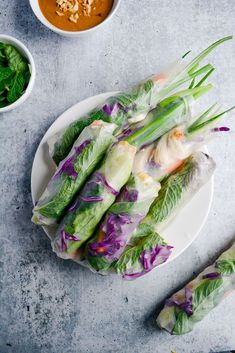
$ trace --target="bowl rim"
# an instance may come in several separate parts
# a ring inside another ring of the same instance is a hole
[[[16,49],[20,48],[23,54],[26,58],[28,61],[31,67],[31,74],[30,79],[25,91],[22,96],[13,103],[10,104],[5,107],[1,108],[0,109],[0,113],[6,112],[16,108],[17,107],[23,103],[29,96],[32,91],[35,82],[36,74],[36,69],[34,60],[32,55],[28,48],[19,40],[13,36],[7,35],[0,33],[0,42],[2,39],[2,41],[13,45],[16,44]]]
[[[44,26],[58,34],[71,37],[77,37],[93,32],[98,29],[102,26],[106,24],[113,16],[116,12],[122,0],[113,0],[113,5],[111,10],[106,18],[101,22],[95,26],[84,30],[75,31],[71,31],[63,30],[59,28],[54,25],[49,21],[46,18],[42,12],[40,8],[38,0],[29,0],[30,5],[33,12],[37,18]]]

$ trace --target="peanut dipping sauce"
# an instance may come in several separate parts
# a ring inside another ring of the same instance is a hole
[[[113,0],[38,0],[40,8],[43,14],[48,21],[55,26],[63,30],[70,31],[80,31],[88,29],[93,27],[97,25],[103,21],[107,17],[111,11],[113,4]]]

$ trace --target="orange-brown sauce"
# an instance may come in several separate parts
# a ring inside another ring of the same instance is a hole
[[[70,31],[78,31],[88,29],[97,25],[103,21],[107,17],[111,10],[113,5],[113,0],[93,0],[91,7],[91,11],[89,16],[86,16],[83,11],[84,9],[82,5],[82,0],[78,0],[79,4],[78,15],[77,23],[72,22],[69,18],[71,15],[70,11],[63,13],[63,16],[60,16],[55,12],[59,10],[55,0],[38,0],[40,8],[43,14],[50,23],[59,28],[63,30]]]

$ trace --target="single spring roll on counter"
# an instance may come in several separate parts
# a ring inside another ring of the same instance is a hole
[[[193,280],[182,289],[166,300],[164,308],[160,313],[157,319],[158,326],[174,335],[181,335],[189,332],[193,330],[195,324],[200,321],[226,297],[235,287],[235,242],[231,248],[224,252],[216,261],[213,265],[208,267]]]

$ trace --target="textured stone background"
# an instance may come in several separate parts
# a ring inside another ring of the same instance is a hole
[[[123,0],[118,12],[109,24],[89,38],[73,40],[60,37],[43,27],[33,15],[27,0],[0,0],[0,32],[13,35],[25,42],[34,55],[37,68],[37,78],[34,90],[28,101],[17,110],[0,116],[0,181],[1,195],[0,200],[1,268],[0,353],[169,353],[172,349],[179,353],[204,353],[235,348],[235,295],[228,298],[189,334],[183,337],[171,337],[155,328],[153,316],[165,297],[192,277],[194,271],[198,271],[235,237],[235,232],[235,159],[234,152],[235,148],[234,133],[210,143],[210,150],[218,165],[215,177],[215,194],[212,209],[206,225],[193,245],[177,259],[168,265],[135,282],[128,283],[115,278],[104,278],[96,276],[73,263],[60,260],[51,251],[49,242],[43,232],[30,222],[31,212],[30,175],[33,158],[40,139],[54,120],[71,105],[89,96],[107,91],[122,89],[157,71],[162,63],[168,63],[191,48],[197,51],[218,38],[230,34],[234,34],[235,24],[235,3],[230,0]],[[228,105],[234,104],[235,52],[235,42],[231,42],[216,51],[210,58],[217,68],[213,80],[217,87],[213,95]],[[230,124],[235,128],[233,117]]]

